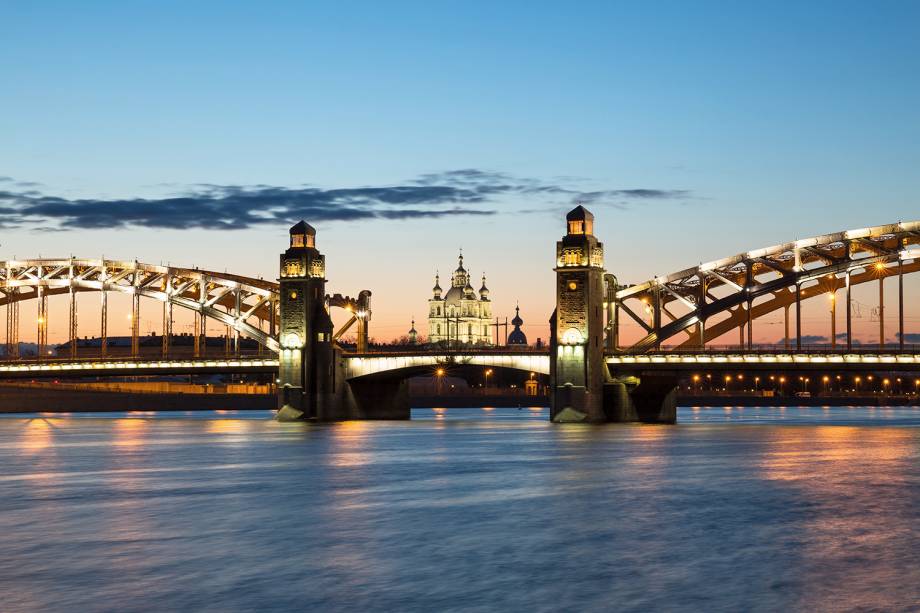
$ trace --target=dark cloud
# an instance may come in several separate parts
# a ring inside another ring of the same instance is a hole
[[[176,229],[242,229],[262,225],[289,223],[302,219],[318,222],[382,219],[393,220],[493,215],[498,212],[494,205],[506,196],[530,197],[543,202],[563,200],[567,206],[575,202],[606,204],[623,208],[623,199],[635,201],[689,197],[690,193],[682,190],[641,189],[582,191],[557,184],[470,168],[423,175],[401,185],[325,189],[309,185],[294,187],[263,185],[232,185],[196,184],[180,195],[158,198],[74,199],[45,194],[34,189],[12,190],[40,185],[4,177],[0,179],[13,184],[0,192],[0,227],[30,226],[40,228],[101,229],[135,226]]]
[[[829,338],[825,336],[815,335],[802,335],[801,340],[802,344],[826,344],[830,342]],[[775,342],[776,345],[784,345],[786,341],[782,338]],[[789,340],[791,346],[796,342],[794,337]]]

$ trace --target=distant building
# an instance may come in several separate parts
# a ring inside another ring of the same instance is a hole
[[[429,300],[428,339],[430,343],[456,343],[488,345],[492,344],[491,331],[491,304],[484,274],[482,278],[482,285],[477,294],[470,282],[470,275],[463,265],[463,257],[462,252],[459,257],[459,265],[452,275],[451,286],[443,297],[438,274],[433,291],[433,297]]]
[[[417,344],[418,340],[418,334],[415,328],[415,322],[413,317],[411,327],[408,334],[409,343],[413,345]]]
[[[511,323],[514,327],[507,340],[508,345],[521,346],[525,346],[528,344],[526,336],[521,329],[521,325],[524,323],[519,314],[519,306],[516,305],[516,314]]]

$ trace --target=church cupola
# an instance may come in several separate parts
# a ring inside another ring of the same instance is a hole
[[[316,230],[302,219],[300,222],[291,227],[289,231],[291,248],[315,248],[315,242]]]
[[[411,327],[408,333],[408,337],[410,344],[417,345],[417,331],[415,327],[414,317],[412,320]]]
[[[484,273],[482,279],[482,285],[479,291],[480,299],[484,301],[488,299],[489,291],[486,285],[486,278]]]
[[[435,284],[433,288],[433,293],[434,299],[440,299],[441,297],[442,289],[439,284],[439,274],[436,273],[436,277]]]
[[[516,304],[516,314],[511,322],[514,328],[508,337],[508,345],[517,345],[519,346],[528,344],[526,336],[521,329],[521,325],[524,323],[519,314],[519,306]]]
[[[459,257],[459,263],[457,269],[454,271],[452,281],[452,287],[464,288],[469,285],[469,276],[463,265],[463,255],[461,250]]]

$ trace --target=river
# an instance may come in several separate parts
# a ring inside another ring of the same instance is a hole
[[[825,408],[680,409],[677,426],[611,425],[606,426],[550,425],[545,409],[478,409],[414,410],[412,422],[353,422],[327,425],[277,424],[261,413],[5,415],[0,418],[0,608],[5,611],[467,611],[706,611],[919,610],[920,602],[920,410]]]

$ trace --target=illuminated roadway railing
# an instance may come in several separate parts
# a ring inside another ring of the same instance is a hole
[[[849,353],[827,354],[792,353],[736,353],[669,353],[634,355],[607,356],[606,361],[609,367],[615,370],[648,369],[675,369],[682,370],[716,368],[795,369],[807,369],[834,368],[871,370],[876,368],[912,370],[920,370],[920,353]]]
[[[550,366],[549,354],[545,351],[505,352],[488,351],[452,352],[438,352],[411,354],[402,353],[346,355],[346,377],[352,378],[399,370],[422,367],[453,366],[469,365],[486,367],[507,368],[548,375]]]
[[[278,359],[233,358],[227,359],[121,360],[40,361],[30,362],[0,363],[0,378],[5,376],[75,374],[92,376],[96,373],[108,375],[142,373],[147,374],[185,372],[243,372],[248,371],[267,372],[276,371],[278,367]]]

